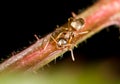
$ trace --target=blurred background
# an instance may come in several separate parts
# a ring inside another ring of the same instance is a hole
[[[40,38],[53,31],[56,27],[56,25],[61,25],[65,23],[70,16],[71,18],[71,12],[75,12],[77,14],[83,11],[90,6],[96,2],[98,0],[70,0],[72,1],[64,0],[65,1],[58,0],[49,2],[44,0],[44,2],[42,1],[37,2],[33,1],[27,1],[29,2],[21,1],[13,2],[9,1],[7,2],[3,2],[1,13],[1,20],[0,41],[0,59],[1,63],[7,58],[9,58],[13,52],[17,53],[34,43],[36,40],[34,36],[34,34],[38,35]],[[81,82],[83,82],[83,84],[94,84],[94,82],[103,80],[104,81],[108,81],[114,84],[118,84],[116,83],[118,82],[114,83],[110,81],[119,81],[120,79],[120,36],[118,28],[114,25],[112,25],[91,37],[84,42],[80,44],[79,43],[79,47],[74,49],[74,54],[76,61],[74,62],[72,61],[70,52],[65,53],[63,56],[58,58],[50,63],[39,70],[39,74],[46,74],[48,78],[54,79],[59,82],[64,84],[65,82],[63,81],[68,81],[68,83],[69,84],[75,84]],[[71,80],[73,80],[74,81],[69,83],[70,79]],[[91,81],[92,83],[88,82]]]

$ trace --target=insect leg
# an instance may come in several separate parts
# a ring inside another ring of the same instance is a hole
[[[52,40],[57,44],[57,43],[56,39],[52,36],[51,35]]]
[[[90,31],[84,31],[82,32],[78,33],[80,34],[85,34],[89,32]]]
[[[73,55],[73,50],[71,49],[70,48],[72,60],[75,61],[74,54]]]
[[[45,50],[50,42],[50,36],[49,36],[43,40],[43,45],[45,43],[44,49],[42,50]]]
[[[49,39],[46,44],[47,45],[45,45],[43,50],[45,50],[47,47],[49,43]]]

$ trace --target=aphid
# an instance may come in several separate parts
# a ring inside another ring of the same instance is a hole
[[[53,33],[52,33],[51,37],[53,41],[57,44],[57,48],[59,49],[66,48],[67,46],[68,50],[72,51],[71,52],[72,60],[75,61],[75,59],[73,53],[72,46],[74,46],[74,44],[72,43],[74,43],[73,39],[75,35],[74,32],[74,31],[78,31],[83,28],[85,21],[84,23],[84,19],[80,18],[79,19],[69,18],[68,21],[68,26],[66,27],[61,27],[57,28],[55,32]],[[86,32],[81,32],[81,34],[88,33]]]

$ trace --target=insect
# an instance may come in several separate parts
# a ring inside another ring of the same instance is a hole
[[[76,46],[74,44],[73,37],[74,39],[75,35],[74,31],[78,31],[82,28],[84,27],[84,22],[85,24],[84,19],[80,18],[79,19],[75,19],[71,17],[71,18],[68,19],[68,23],[67,27],[58,27],[54,33],[53,32],[51,36],[52,40],[58,45],[56,45],[58,49],[66,48],[71,51],[71,56],[73,61],[75,61],[75,59],[73,53],[72,46]],[[80,34],[88,33],[87,32],[86,30],[85,32],[81,32]]]

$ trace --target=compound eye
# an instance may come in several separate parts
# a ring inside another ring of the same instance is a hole
[[[67,42],[64,38],[60,38],[58,41],[58,46],[66,45],[67,43]]]
[[[85,23],[84,19],[82,18],[78,18],[80,19],[76,19],[72,21],[70,25],[71,25],[71,27],[78,31],[79,29],[80,31],[81,27],[82,29]]]

